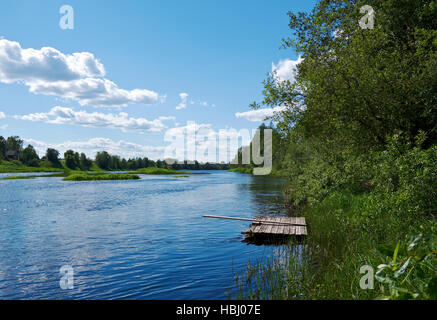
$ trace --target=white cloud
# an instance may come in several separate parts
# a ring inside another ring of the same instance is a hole
[[[23,49],[18,42],[0,39],[0,83],[23,83],[28,86],[31,92],[37,94],[50,95],[75,100],[81,105],[100,106],[125,106],[129,104],[150,104],[158,101],[159,95],[155,92],[143,89],[125,90],[120,88],[113,82],[104,78],[106,73],[103,65],[92,53],[84,52],[69,54],[65,54],[51,47],[44,47],[40,49]]]
[[[184,126],[168,129],[165,133],[164,141],[171,143],[166,147],[165,158],[184,160],[196,160],[200,162],[208,162],[213,163],[225,161],[226,162],[231,161],[237,153],[240,146],[245,145],[249,145],[251,140],[249,130],[245,129],[238,131],[233,128],[227,128],[216,131],[212,128],[211,124],[198,124],[194,122],[189,122]]]
[[[154,120],[150,120],[143,118],[135,118],[129,117],[127,113],[111,114],[106,114],[98,112],[74,111],[73,109],[59,106],[55,106],[48,113],[36,113],[19,116],[14,117],[18,119],[33,121],[39,121],[56,124],[65,124],[78,125],[88,127],[99,127],[120,129],[124,132],[162,132],[166,127],[162,121],[174,120],[174,117],[166,117],[162,116]]]
[[[209,104],[208,102],[204,101],[197,101],[197,102],[191,99],[192,100],[188,101],[189,94],[185,93],[181,93],[179,94],[181,101],[176,107],[176,111],[177,110],[185,109],[187,106],[187,104],[193,105],[196,104],[206,107],[216,107],[216,105],[214,104]]]
[[[205,107],[216,107],[216,105],[214,104],[209,104],[208,102],[204,101],[200,102],[199,103],[199,104]]]
[[[187,99],[189,95],[186,93],[181,93],[179,94],[181,101],[176,107],[176,110],[180,110],[186,108],[187,104]]]
[[[270,117],[274,115],[274,113],[282,111],[286,108],[283,107],[277,107],[273,108],[267,108],[238,113],[235,114],[236,117],[245,119],[249,121],[256,122],[264,121],[267,117]]]
[[[272,65],[272,72],[276,81],[280,82],[289,80],[287,81],[293,82],[295,79],[296,74],[297,70],[297,65],[300,64],[303,60],[303,58],[299,56],[297,60],[293,60],[289,59],[280,60],[276,66],[273,62]]]
[[[1,112],[0,110],[0,119],[2,119],[6,117],[4,113],[5,112]]]
[[[99,138],[93,138],[86,141],[68,141],[60,143],[49,143],[31,139],[23,139],[26,144],[32,144],[40,156],[43,156],[48,148],[55,148],[62,154],[67,150],[71,149],[80,153],[84,153],[88,156],[94,158],[97,152],[102,151],[106,151],[113,155],[118,155],[125,158],[144,157],[155,160],[162,158],[164,147],[157,146],[146,146],[121,140],[117,142],[107,138],[97,137]]]

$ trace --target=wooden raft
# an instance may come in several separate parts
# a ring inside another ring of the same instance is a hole
[[[258,242],[259,240],[264,241],[268,241],[285,240],[294,235],[299,240],[306,236],[307,236],[307,229],[306,222],[304,217],[260,217],[253,219],[233,217],[229,217],[208,215],[202,215],[206,218],[210,218],[232,220],[248,221],[253,222],[248,230],[241,232],[246,235],[245,240]]]
[[[304,217],[260,217],[255,219],[248,230],[242,232],[242,234],[245,234],[247,240],[255,239],[270,238],[277,238],[295,236],[298,238],[303,238],[301,237],[307,236],[306,222]]]

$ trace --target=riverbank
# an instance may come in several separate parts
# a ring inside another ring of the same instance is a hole
[[[437,187],[435,177],[436,173],[437,145],[425,150],[416,147],[399,154],[395,148],[372,154],[368,162],[360,162],[363,172],[353,171],[358,175],[370,174],[371,178],[364,183],[353,182],[332,188],[321,199],[313,198],[300,205],[293,201],[298,196],[302,196],[303,190],[289,189],[287,193],[292,210],[291,214],[306,217],[308,236],[303,244],[291,243],[284,256],[273,255],[269,263],[250,266],[244,275],[239,277],[240,298],[251,299],[437,299],[437,228],[435,198]],[[286,260],[287,268],[277,269]]]
[[[41,172],[63,172],[64,170],[63,168],[45,167],[32,167],[24,165],[21,163],[17,161],[11,161],[13,162],[5,161],[1,161],[0,164],[0,173],[28,173],[36,172],[34,173]]]
[[[66,171],[64,172],[41,175],[12,176],[8,176],[0,179],[1,180],[18,180],[39,178],[43,178],[64,177],[63,181],[91,181],[114,180],[136,180],[141,178],[138,175],[129,173],[111,173],[103,171],[99,172],[94,172],[72,171]]]
[[[91,181],[114,180],[139,180],[140,178],[138,175],[134,174],[118,173],[118,174],[102,172],[103,173],[84,173],[80,172],[82,173],[76,173],[70,174],[63,179],[63,181]]]
[[[149,168],[140,169],[133,172],[129,171],[121,173],[113,173],[94,167],[94,171],[89,171],[71,170],[65,167],[62,171],[56,167],[56,170],[49,170],[47,172],[60,171],[52,174],[40,175],[12,176],[8,176],[0,179],[1,180],[9,180],[32,179],[42,177],[46,178],[55,177],[64,177],[63,181],[90,181],[113,180],[136,180],[141,179],[139,174],[150,175],[171,175],[175,177],[188,177],[191,175],[198,175],[207,174],[209,173],[195,172],[179,171],[153,167]],[[12,173],[22,173],[41,172],[39,171],[32,171],[33,167],[19,166],[5,166],[4,169],[13,168],[18,168],[23,171],[12,171]]]
[[[203,174],[207,174],[209,173],[196,172],[180,171],[168,169],[152,167],[147,167],[149,168],[144,168],[131,172],[136,174],[157,175],[180,175],[178,174],[185,175],[194,175]]]
[[[385,204],[374,202],[375,198],[371,193],[354,195],[345,190],[330,196],[320,203],[306,208],[298,215],[306,218],[309,234],[303,245],[291,242],[288,247],[270,257],[268,262],[248,266],[245,274],[238,277],[237,285],[240,289],[239,299],[326,299],[330,300],[371,299],[437,299],[437,261],[436,254],[437,244],[435,219],[427,218],[406,218],[393,213],[379,216],[366,215],[372,207],[380,206]],[[284,269],[284,260],[288,262]]]
[[[237,168],[232,168],[227,171],[232,172],[234,172],[246,174],[253,174],[253,168],[251,167],[235,167]],[[278,170],[274,168],[272,168],[270,173],[268,176],[276,177],[280,177],[284,178],[287,177],[287,171],[285,170]]]

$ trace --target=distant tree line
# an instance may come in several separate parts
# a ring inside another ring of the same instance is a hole
[[[222,163],[218,164],[208,163],[200,163],[197,161],[185,161],[182,163],[176,162],[170,165],[166,161],[160,160],[155,161],[145,157],[143,158],[139,157],[126,159],[116,155],[112,155],[105,151],[98,152],[94,161],[86,156],[84,153],[79,153],[72,150],[68,150],[64,153],[63,158],[65,167],[74,170],[90,170],[94,163],[100,168],[106,170],[135,170],[143,168],[152,167],[179,170],[183,169],[192,170],[225,170],[229,169],[229,164]],[[16,136],[11,136],[6,139],[0,135],[0,160],[12,160],[7,157],[7,153],[14,150],[18,156],[16,159],[25,165],[35,167],[49,167],[62,168],[59,150],[48,148],[44,156],[40,158],[33,146],[29,144],[27,147],[23,148],[23,140]]]

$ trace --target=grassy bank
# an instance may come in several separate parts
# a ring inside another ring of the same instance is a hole
[[[358,168],[351,164],[352,176],[342,176],[336,184],[331,177],[331,184],[321,184],[323,171],[318,172],[316,167],[311,167],[311,173],[318,179],[308,180],[307,188],[301,183],[301,190],[291,181],[288,195],[296,216],[305,216],[309,235],[303,245],[290,245],[286,257],[273,255],[269,263],[250,266],[244,276],[239,277],[240,297],[258,299],[437,299],[437,209],[435,201],[437,189],[437,145],[424,150],[419,147],[405,148],[394,139],[386,151],[370,153],[368,161],[360,161]],[[360,281],[368,281],[366,268],[371,268],[374,281],[373,289],[363,289]],[[357,177],[369,177],[365,183],[357,183]],[[301,199],[300,205],[296,205],[297,196]],[[287,267],[283,268],[283,261],[287,261]],[[301,251],[295,255],[296,247]]]
[[[0,173],[17,173],[38,172],[60,172],[65,171],[61,168],[45,167],[32,167],[23,165],[21,162],[15,161],[1,161],[0,164]]]
[[[234,172],[248,174],[253,174],[253,168],[249,167],[235,167],[237,168],[232,168],[227,171],[232,172]],[[270,174],[267,176],[278,177],[282,177],[280,178],[287,177],[287,171],[285,170],[279,170],[275,168],[272,168]]]
[[[42,175],[38,175],[20,176],[8,176],[0,179],[1,180],[13,180],[28,179],[32,179],[42,177],[48,178],[53,177],[64,177],[69,174],[65,172],[60,172],[58,173],[48,174]]]
[[[207,173],[195,172],[179,171],[168,169],[153,167],[149,167],[147,168],[139,169],[133,172],[135,174],[159,175],[198,175],[209,174]]]
[[[45,178],[58,177],[64,177],[63,181],[90,181],[113,180],[130,180],[141,179],[138,175],[134,174],[122,173],[115,174],[102,171],[92,172],[65,170],[67,171],[57,173],[42,175],[16,176],[10,176],[2,178],[0,180],[11,180],[32,179],[41,177]]]
[[[63,180],[66,181],[91,181],[114,180],[136,180],[141,178],[138,175],[134,174],[119,173],[119,174],[108,173],[104,172],[100,173],[85,173],[81,172],[79,173],[73,173],[66,176]]]
[[[162,168],[151,167],[147,168],[144,168],[134,171],[135,174],[140,174],[159,175],[170,175],[181,174],[181,172],[174,170],[166,169]]]
[[[437,251],[436,222],[431,218],[403,217],[391,211],[377,217],[373,214],[377,205],[373,194],[350,194],[347,190],[333,194],[320,203],[306,208],[300,215],[306,216],[309,236],[301,246],[291,243],[288,248],[272,256],[267,263],[259,263],[253,266],[249,265],[246,273],[238,279],[240,294],[239,298],[250,299],[437,299]],[[374,288],[365,290],[359,284],[366,272],[361,273],[363,266],[370,266],[374,272]],[[282,261],[287,261],[286,267]]]
[[[253,174],[253,168],[247,167],[248,168],[244,167],[235,167],[237,168],[232,168],[227,171],[232,172],[234,172],[248,174]]]

